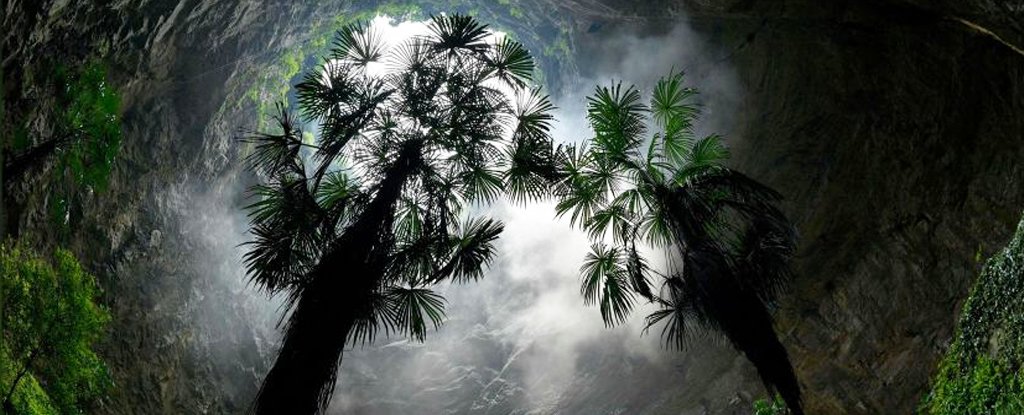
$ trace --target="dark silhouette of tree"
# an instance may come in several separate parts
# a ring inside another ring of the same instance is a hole
[[[606,325],[623,323],[639,300],[654,303],[658,309],[647,317],[647,328],[664,322],[663,335],[668,345],[683,349],[690,334],[701,332],[720,332],[753,363],[769,392],[777,390],[793,413],[802,414],[799,386],[786,351],[775,334],[769,309],[791,275],[787,264],[795,249],[795,231],[776,205],[781,197],[775,191],[721,164],[730,155],[719,136],[697,137],[693,124],[699,109],[690,101],[697,91],[683,86],[683,74],[671,74],[657,82],[649,107],[641,103],[641,94],[635,87],[623,88],[621,84],[599,88],[588,100],[588,119],[595,136],[585,146],[565,148],[559,152],[562,178],[556,189],[558,215],[569,214],[572,224],[586,230],[594,244],[581,269],[583,276],[581,292],[586,302],[598,305]],[[667,266],[662,271],[651,266],[644,247],[665,250]],[[658,131],[647,138],[649,120]]]
[[[518,43],[509,39],[489,41],[487,27],[466,16],[434,16],[429,24],[430,35],[416,37],[390,49],[383,46],[379,34],[361,23],[342,29],[322,67],[307,74],[296,89],[302,120],[282,109],[276,121],[280,131],[254,134],[244,139],[254,147],[248,161],[265,181],[251,190],[259,199],[250,206],[252,240],[245,258],[249,279],[270,294],[287,293],[289,310],[282,349],[262,385],[251,412],[261,414],[309,414],[323,412],[329,401],[345,346],[371,341],[379,334],[403,334],[422,341],[428,328],[442,323],[445,300],[429,288],[443,281],[465,282],[479,279],[495,253],[493,244],[504,227],[497,221],[476,216],[469,205],[488,202],[507,194],[517,201],[545,195],[553,161],[549,130],[551,103],[536,89],[529,88],[534,64],[531,55]],[[304,143],[300,121],[319,123],[319,140]],[[383,64],[391,69],[380,75],[370,67]]]

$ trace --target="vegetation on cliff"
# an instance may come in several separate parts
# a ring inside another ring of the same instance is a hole
[[[918,412],[929,415],[1024,414],[1024,221],[1022,221],[1012,241],[999,253],[986,262],[984,268],[963,307],[954,341],[939,367],[939,371],[930,392],[924,399]]]
[[[50,172],[51,187],[47,197],[50,213],[57,223],[63,226],[70,225],[74,211],[85,193],[102,191],[106,188],[113,164],[121,145],[120,94],[108,81],[106,67],[98,61],[92,61],[73,68],[63,64],[54,65],[53,70],[41,75],[37,81],[53,91],[53,100],[36,116],[48,123],[46,128],[31,127],[28,120],[15,120],[12,137],[5,150],[3,177],[5,185],[23,180],[31,172],[45,166],[52,160],[53,166]],[[35,137],[36,132],[45,135]]]
[[[95,278],[84,271],[71,253],[58,249],[51,259],[44,259],[23,246],[8,244],[0,247],[0,329],[0,390],[4,412],[10,414],[79,414],[111,386],[106,366],[91,348],[100,337],[109,318],[107,311],[96,303],[99,293]]]

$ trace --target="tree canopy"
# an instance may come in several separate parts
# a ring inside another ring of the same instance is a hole
[[[95,278],[83,270],[71,253],[61,250],[55,252],[51,262],[35,255],[23,246],[7,244],[0,247],[0,318],[3,340],[0,345],[0,386],[5,410],[17,413],[40,413],[69,414],[82,413],[88,404],[105,392],[110,382],[105,365],[91,348],[101,336],[110,316],[96,301],[99,294]]]
[[[407,335],[420,340],[444,319],[444,299],[430,288],[444,281],[465,282],[480,279],[495,253],[493,244],[503,229],[501,222],[481,216],[474,207],[507,196],[518,202],[545,195],[552,170],[549,98],[531,85],[534,61],[523,46],[510,38],[494,37],[487,27],[468,16],[444,15],[431,18],[427,33],[388,48],[373,28],[360,23],[347,26],[339,32],[330,54],[296,86],[300,113],[294,114],[282,107],[276,121],[277,131],[253,134],[244,139],[253,146],[247,161],[264,181],[251,190],[257,199],[249,208],[253,238],[245,257],[249,279],[269,294],[286,293],[292,313],[286,325],[284,346],[257,399],[256,413],[311,413],[323,410],[329,400],[344,345],[372,341],[378,333]],[[315,143],[305,139],[304,126],[316,128]]]
[[[559,152],[558,215],[568,215],[572,224],[586,231],[594,243],[582,266],[581,294],[588,304],[597,304],[607,325],[623,324],[641,300],[653,304],[656,310],[646,317],[647,328],[661,324],[666,343],[681,349],[694,333],[721,333],[752,361],[770,390],[777,388],[793,412],[800,413],[799,389],[786,352],[775,335],[769,310],[790,277],[788,262],[795,249],[795,230],[776,205],[782,196],[771,189],[723,165],[730,153],[719,135],[698,135],[694,124],[700,109],[692,102],[697,90],[685,86],[682,72],[663,77],[654,88],[649,105],[644,105],[639,88],[617,84],[597,87],[587,102],[587,118],[595,135],[583,145],[566,147]],[[651,257],[667,266],[652,266]],[[648,136],[651,125],[656,132]]]

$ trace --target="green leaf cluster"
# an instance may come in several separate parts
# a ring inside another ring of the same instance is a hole
[[[777,394],[774,398],[770,399],[765,398],[756,400],[753,404],[753,415],[787,415],[789,412],[781,398]]]
[[[100,191],[106,188],[115,157],[119,150],[121,142],[120,95],[107,81],[107,71],[104,65],[98,62],[90,62],[80,69],[78,73],[65,75],[63,89],[64,110],[62,116],[64,123],[61,133],[71,137],[71,142],[61,158],[61,165],[77,184]]]
[[[18,413],[32,414],[43,413],[74,414],[83,412],[91,402],[102,396],[111,384],[105,365],[91,348],[100,338],[110,318],[108,312],[96,302],[99,293],[95,278],[84,271],[71,253],[64,250],[57,250],[49,262],[19,244],[7,244],[0,247],[0,295],[2,299],[0,358],[0,400],[13,390],[11,402]]]
[[[720,333],[749,358],[770,391],[777,391],[794,413],[802,413],[798,381],[772,324],[771,308],[791,277],[789,262],[797,246],[795,229],[779,208],[780,193],[724,165],[730,153],[719,135],[700,135],[694,126],[699,107],[692,99],[698,92],[684,86],[682,73],[671,73],[658,81],[648,104],[643,101],[641,91],[634,86],[625,87],[620,83],[598,87],[587,100],[587,118],[594,135],[582,146],[563,146],[557,150],[558,169],[556,214],[569,216],[571,224],[587,231],[593,245],[581,268],[581,294],[588,305],[597,304],[606,326],[623,324],[638,305],[645,302],[657,308],[646,317],[646,330],[660,324],[666,345],[682,349],[694,334]],[[649,251],[665,251],[664,266],[657,268],[650,266]]]
[[[694,100],[697,90],[685,86],[683,73],[671,73],[658,81],[647,104],[638,88],[619,83],[597,87],[588,100],[587,118],[595,136],[584,145],[559,148],[558,155],[560,180],[555,192],[559,199],[555,213],[569,216],[571,223],[587,231],[594,244],[581,269],[583,277],[581,293],[588,304],[598,304],[606,325],[622,324],[640,300],[658,304],[662,309],[648,316],[648,327],[661,322],[667,323],[663,332],[673,345],[682,347],[685,334],[701,324],[687,324],[688,315],[707,322],[679,282],[677,270],[658,271],[648,266],[642,248],[712,251],[727,259],[739,282],[769,304],[789,276],[786,264],[796,245],[791,226],[775,205],[781,197],[775,191],[723,165],[730,155],[722,138],[714,134],[699,136],[694,127],[700,110]],[[675,290],[676,294],[663,294]]]
[[[79,205],[84,192],[102,192],[107,188],[116,156],[120,150],[122,138],[120,111],[121,101],[119,93],[107,80],[107,68],[100,62],[94,61],[72,71],[61,64],[55,69],[56,79],[60,88],[57,98],[58,105],[61,109],[59,113],[59,123],[54,130],[53,140],[58,140],[57,147],[58,155],[53,181],[54,190],[48,196],[49,215],[64,229],[71,224],[74,209]]]
[[[964,306],[953,343],[940,365],[938,374],[919,409],[919,413],[931,415],[1016,414],[1024,413],[1024,290],[1024,222],[1022,222],[1013,239],[1004,250],[987,261]]]

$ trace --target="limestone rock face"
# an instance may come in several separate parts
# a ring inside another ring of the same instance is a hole
[[[979,266],[974,258],[994,253],[1008,239],[1024,208],[1024,4],[982,1],[731,1],[523,0],[518,14],[486,0],[471,5],[492,13],[536,50],[565,27],[572,59],[553,54],[542,63],[562,94],[572,91],[602,56],[604,38],[620,31],[666,34],[675,21],[684,19],[734,73],[741,89],[727,127],[737,168],[781,191],[802,235],[795,284],[778,311],[779,328],[804,387],[808,413],[846,414],[911,413],[952,336],[958,309]],[[118,388],[97,413],[240,413],[247,406],[274,351],[273,315],[238,293],[246,289],[233,247],[244,240],[241,191],[251,178],[241,173],[239,148],[231,141],[238,129],[254,127],[253,107],[235,104],[260,71],[288,49],[305,43],[314,24],[377,2],[214,0],[147,0],[103,2],[9,0],[3,3],[2,61],[5,120],[32,116],[47,101],[45,91],[32,85],[32,73],[59,59],[78,61],[104,55],[124,101],[124,143],[108,192],[85,199],[81,221],[64,241],[101,280],[114,321],[101,353],[109,361]],[[593,350],[580,376],[554,406],[530,413],[743,413],[762,392],[750,367],[725,345],[710,343],[661,365],[619,359],[615,348]],[[494,379],[490,370],[515,360],[516,350],[493,346],[493,356],[460,356],[438,367],[475,367],[442,395],[452,402],[437,404],[460,413],[528,413],[515,403],[517,385],[509,383],[505,393],[479,402],[478,378]],[[45,219],[45,185],[17,185],[13,215],[20,232],[43,241],[55,233]],[[353,363],[353,369],[371,380],[374,368]],[[630,374],[617,385],[598,380]],[[363,413],[386,413],[383,406],[367,406]],[[477,333],[474,341],[487,342],[487,333]]]

